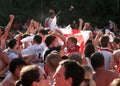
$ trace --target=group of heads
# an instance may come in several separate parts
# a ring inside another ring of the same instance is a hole
[[[47,59],[46,64],[52,65],[53,69],[55,72],[53,76],[54,82],[55,83],[51,83],[55,86],[79,86],[79,84],[83,81],[84,77],[84,70],[82,66],[78,63],[75,61],[71,60],[67,60],[61,61],[60,57],[56,57],[60,59],[59,60],[54,57],[59,56],[57,52],[53,52],[52,54],[48,55],[46,61]],[[42,85],[49,86],[50,82],[49,83],[49,79],[47,75],[42,69],[41,67],[34,65],[26,65],[25,61],[24,60],[20,58],[17,58],[13,60],[12,61],[10,64],[10,69],[11,73],[16,74],[19,78],[20,79],[16,82],[16,86],[35,86],[35,84],[39,84],[39,86],[44,86]],[[53,60],[54,58],[54,61],[59,61],[57,62],[52,62]],[[20,71],[21,72],[16,72],[16,71]]]

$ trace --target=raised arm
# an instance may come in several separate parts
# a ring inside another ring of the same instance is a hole
[[[3,38],[6,39],[7,39],[9,32],[14,20],[14,15],[9,15],[10,20],[7,25],[5,29],[5,33],[3,34]]]
[[[63,32],[61,32],[58,30],[57,30],[51,34],[56,35],[54,36],[58,37],[62,40],[64,44],[62,45],[61,49],[64,49],[66,46],[66,39],[62,33]]]
[[[6,43],[7,38],[11,27],[14,19],[14,15],[10,15],[9,18],[10,16],[10,20],[5,29],[5,32],[2,36],[0,41],[1,43],[1,49],[0,47],[1,51],[5,49]]]
[[[104,34],[100,31],[99,31],[95,38],[95,39],[92,40],[95,48],[96,50],[97,48],[100,37]]]
[[[29,27],[27,29],[26,33],[30,34],[30,31],[33,27],[34,29],[34,21],[35,20],[31,19]]]
[[[78,29],[81,30],[82,30],[83,19],[79,18],[79,25]]]

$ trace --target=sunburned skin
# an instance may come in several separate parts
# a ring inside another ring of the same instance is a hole
[[[10,62],[10,60],[6,54],[2,52],[0,52],[0,77],[4,77],[5,76],[5,72],[9,69],[8,66]]]

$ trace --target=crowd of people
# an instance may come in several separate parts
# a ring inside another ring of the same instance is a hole
[[[81,52],[80,49],[81,48],[78,42],[77,38],[75,38],[73,33],[73,36],[67,37],[62,33],[59,27],[56,23],[57,16],[54,12],[54,10],[50,10],[50,15],[45,21],[45,26],[37,19],[31,19],[29,23],[24,25],[24,30],[20,31],[18,28],[17,32],[12,33],[12,27],[15,27],[13,23],[15,18],[14,15],[10,15],[10,19],[6,27],[5,28],[1,26],[0,27],[0,76],[1,86],[120,86],[120,49],[119,51],[120,45],[119,31],[114,22],[110,23],[110,27],[104,28],[104,30],[98,29],[93,29],[90,23],[88,22],[84,23],[84,27],[83,25],[83,21],[80,17],[79,21],[79,25],[76,29],[80,31],[90,31],[89,36],[89,37],[86,42],[84,48],[84,52]]]

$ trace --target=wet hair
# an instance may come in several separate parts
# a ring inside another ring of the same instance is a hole
[[[59,65],[62,66],[66,67],[65,68],[65,71],[64,76],[65,74],[65,79],[72,78],[72,86],[79,86],[79,84],[83,81],[84,77],[84,70],[82,66],[80,66],[80,64],[75,61],[71,60],[63,60],[65,61],[61,61]]]
[[[16,86],[31,86],[34,81],[39,82],[40,80],[39,76],[40,78],[40,67],[36,65],[28,65],[30,66],[23,67],[20,73],[20,79],[16,82]]]
[[[46,46],[49,47],[52,42],[56,39],[56,37],[52,35],[48,35],[45,40]]]
[[[36,43],[40,44],[42,41],[42,37],[38,35],[35,35],[33,39]]]
[[[102,67],[104,64],[104,58],[103,54],[99,52],[96,52],[92,54],[90,58],[91,58],[91,63],[94,69],[97,68]]]
[[[16,39],[11,39],[8,43],[8,45],[12,50],[17,43],[17,40]]]
[[[16,68],[21,66],[26,65],[26,63],[23,59],[19,58],[16,58],[14,59],[10,62],[9,69],[11,73],[14,73]]]

